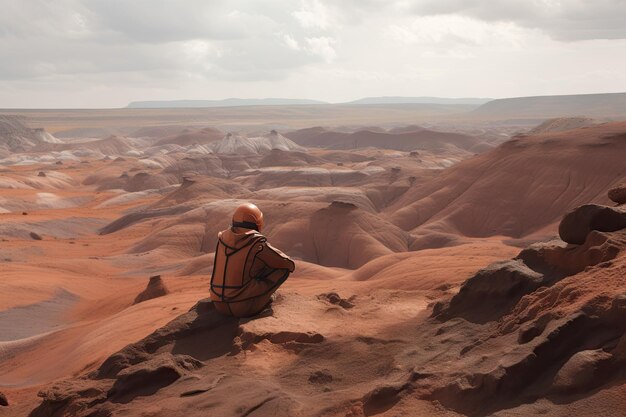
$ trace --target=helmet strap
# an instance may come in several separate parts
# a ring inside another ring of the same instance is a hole
[[[258,226],[256,223],[244,221],[245,222],[237,222],[233,221],[232,223],[232,227],[236,227],[249,229],[256,230],[258,233]]]

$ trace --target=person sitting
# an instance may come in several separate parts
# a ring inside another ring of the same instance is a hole
[[[210,285],[210,296],[217,311],[223,314],[238,317],[248,317],[258,314],[270,303],[272,295],[295,269],[295,263],[281,251],[271,246],[261,232],[264,226],[263,214],[257,206],[250,203],[239,205],[233,214],[231,227],[219,233]]]

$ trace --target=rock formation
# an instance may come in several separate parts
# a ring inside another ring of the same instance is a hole
[[[619,205],[626,204],[626,183],[624,183],[610,189],[608,193],[608,197],[613,201]]]
[[[160,275],[150,276],[149,282],[146,288],[142,292],[138,294],[133,303],[136,304],[155,298],[164,296],[170,293],[169,292],[162,279]]]

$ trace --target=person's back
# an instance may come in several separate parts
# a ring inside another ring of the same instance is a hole
[[[221,313],[238,317],[245,317],[257,314],[268,304],[273,294],[295,268],[294,262],[281,252],[271,246],[260,232],[263,226],[263,216],[260,210],[253,204],[243,204],[237,208],[233,217],[232,227],[219,233],[211,282],[210,294],[217,310]]]

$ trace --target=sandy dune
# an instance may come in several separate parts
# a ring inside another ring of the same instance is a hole
[[[625,123],[608,123],[602,125],[565,132],[530,136],[520,136],[491,151],[460,163],[444,173],[435,181],[416,185],[392,206],[389,210],[392,221],[403,229],[422,233],[422,230],[456,233],[467,236],[505,235],[518,238],[535,233],[543,233],[553,229],[564,213],[578,205],[590,202],[608,203],[607,190],[624,179],[624,153],[626,149],[623,132],[626,128]]]

